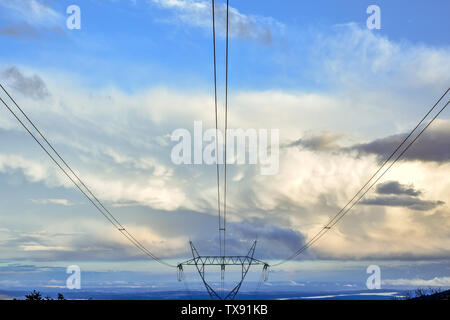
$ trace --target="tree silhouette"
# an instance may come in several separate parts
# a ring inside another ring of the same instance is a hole
[[[51,297],[47,296],[44,299],[42,296],[40,292],[35,290],[33,290],[30,294],[26,295],[25,296],[26,300],[40,301],[43,300],[53,300]],[[64,294],[58,293],[57,298],[57,300],[66,300],[63,295]]]
[[[25,295],[26,300],[43,300],[41,293],[39,291],[33,290],[34,291],[27,295]]]

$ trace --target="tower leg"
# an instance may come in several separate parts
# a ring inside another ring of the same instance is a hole
[[[195,265],[202,280],[202,281],[206,288],[209,295],[214,301],[214,299],[223,300],[207,282],[206,282],[204,273],[205,265],[204,261],[201,260],[201,256],[198,253],[198,252],[192,242],[190,242],[191,249],[195,263]],[[200,265],[199,263],[200,260]]]
[[[234,300],[239,291],[242,284],[251,266],[252,261],[256,246],[257,242],[256,240],[255,240],[248,253],[246,256],[250,258],[248,264],[242,263],[242,275],[241,280],[224,299],[225,300]]]

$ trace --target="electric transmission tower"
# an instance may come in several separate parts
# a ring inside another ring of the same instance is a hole
[[[257,242],[255,239],[246,256],[227,256],[223,255],[211,256],[201,256],[198,252],[191,240],[190,245],[193,257],[193,258],[178,264],[178,280],[183,281],[184,277],[183,273],[184,269],[183,266],[195,266],[208,293],[212,299],[225,300],[233,300],[239,291],[246,276],[251,266],[257,266],[255,265],[263,266],[264,281],[267,280],[269,264],[260,260],[253,258]],[[205,270],[206,266],[220,266],[221,274],[221,280],[224,281],[224,277],[226,266],[241,266],[241,275],[240,280],[229,293],[225,295],[219,294],[207,281],[205,275]]]

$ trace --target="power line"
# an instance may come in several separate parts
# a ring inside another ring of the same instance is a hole
[[[217,202],[218,208],[219,230],[219,245],[220,255],[222,255],[222,230],[220,196],[220,178],[219,167],[218,144],[218,113],[217,90],[217,77],[216,56],[216,52],[215,29],[215,0],[212,0],[212,9],[213,31],[213,43],[214,65],[214,85],[215,107],[215,126],[216,130],[215,145],[216,165],[217,187]]]
[[[229,46],[229,0],[227,0],[226,9],[226,68],[225,91],[225,106],[224,139],[224,170],[223,193],[223,212],[221,212],[220,181],[218,150],[218,114],[217,81],[216,45],[215,24],[215,1],[212,0],[212,11],[213,33],[213,43],[214,65],[214,86],[215,108],[215,114],[216,136],[215,142],[216,152],[216,165],[217,187],[218,214],[219,222],[219,247],[221,256],[225,256],[226,252],[226,224],[227,202],[227,140],[228,118],[228,94]]]
[[[446,108],[450,101],[445,104],[439,111],[406,147],[394,160],[382,174],[371,184],[370,183],[385,166],[394,156],[397,152],[407,141],[420,126],[447,94],[450,89],[449,87],[445,92],[431,108],[414,128],[378,169],[364,185],[359,190],[353,197],[315,236],[293,254],[284,260],[271,266],[278,266],[293,259],[310,247],[324,235],[342,219],[371,189],[387,172],[404,154],[417,140],[422,134]],[[365,188],[369,183],[370,185],[358,198],[358,196]],[[352,201],[356,199],[356,202]]]
[[[227,0],[226,19],[226,75],[225,98],[225,125],[224,156],[224,214],[224,222],[223,226],[224,238],[224,256],[226,249],[226,224],[227,202],[227,139],[228,117],[228,58],[229,44],[228,46],[229,40],[229,0]]]
[[[0,83],[0,88],[4,91],[9,98],[36,131],[59,159],[63,162],[62,166],[55,158],[31,131],[4,100],[0,96],[0,100],[21,125],[31,136],[58,167],[70,180],[77,188],[94,206],[118,231],[146,255],[160,263],[170,267],[177,267],[164,261],[163,261],[152,253],[128,231],[126,229],[111,213],[86,185],[55,149],[33,122],[26,114],[4,87]],[[74,178],[70,176],[69,172],[73,174]],[[68,171],[63,168],[64,165],[68,170]]]

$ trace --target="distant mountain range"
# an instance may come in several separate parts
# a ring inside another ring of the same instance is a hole
[[[48,297],[55,299],[60,291],[66,299],[119,300],[209,300],[208,294],[202,290],[178,291],[138,291],[118,289],[112,289],[92,290],[88,289],[76,290],[72,290],[52,288],[37,288],[43,297]],[[276,291],[255,293],[253,292],[242,292],[237,296],[237,300],[395,300],[404,299],[409,295],[403,290],[341,290],[339,291]],[[0,290],[0,297],[4,299],[25,299],[25,295],[30,293],[33,290],[19,290],[15,291],[9,290]]]
[[[427,295],[421,295],[418,297],[412,298],[412,300],[449,300],[450,296],[450,290],[445,290],[447,291],[439,292]]]

